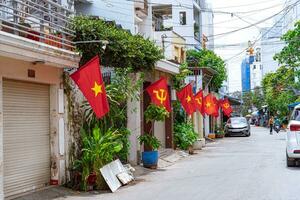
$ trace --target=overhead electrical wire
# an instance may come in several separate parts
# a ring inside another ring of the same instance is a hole
[[[233,8],[242,7],[257,6],[258,3],[252,3],[250,4],[236,5],[232,6],[220,7],[215,7],[215,9],[220,9]],[[267,1],[260,1],[259,4],[270,3],[270,0],[265,0]]]
[[[272,30],[285,16],[289,13],[291,9],[295,7],[295,6],[299,4],[300,0],[296,1],[295,3],[285,7],[283,10],[286,10],[285,14],[282,15],[280,19],[275,22],[277,23],[274,23],[272,27],[268,29],[268,31],[256,39],[252,45],[254,46],[256,43],[258,41]],[[230,58],[225,60],[225,62],[227,62],[242,54],[249,49],[247,48],[245,49],[239,53],[235,55]],[[280,14],[282,11],[279,12],[279,13]],[[260,35],[259,33],[258,37]]]

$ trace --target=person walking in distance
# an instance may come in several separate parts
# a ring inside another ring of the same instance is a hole
[[[274,118],[272,115],[269,120],[270,133],[272,136],[273,132]]]

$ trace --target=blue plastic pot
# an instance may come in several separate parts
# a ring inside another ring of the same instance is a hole
[[[147,168],[155,168],[157,167],[158,159],[158,151],[145,151],[147,152],[142,152],[142,158],[143,166]]]

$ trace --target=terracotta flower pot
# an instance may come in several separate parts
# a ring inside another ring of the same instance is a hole
[[[192,155],[194,154],[194,149],[192,145],[190,147],[189,145],[188,152],[191,156]]]
[[[97,176],[95,172],[92,172],[88,177],[87,179],[88,191],[92,191],[95,184],[96,184]]]

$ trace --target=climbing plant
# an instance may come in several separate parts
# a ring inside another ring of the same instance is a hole
[[[102,20],[84,16],[78,16],[73,18],[70,28],[75,31],[74,41],[77,49],[82,54],[81,64],[85,63],[97,54],[101,57],[103,65],[115,68],[130,68],[134,71],[152,70],[156,62],[163,58],[162,51],[150,39],[146,39],[139,35],[133,35],[129,32],[118,27],[113,22],[106,22]],[[104,40],[108,42],[105,49],[104,47]]]

